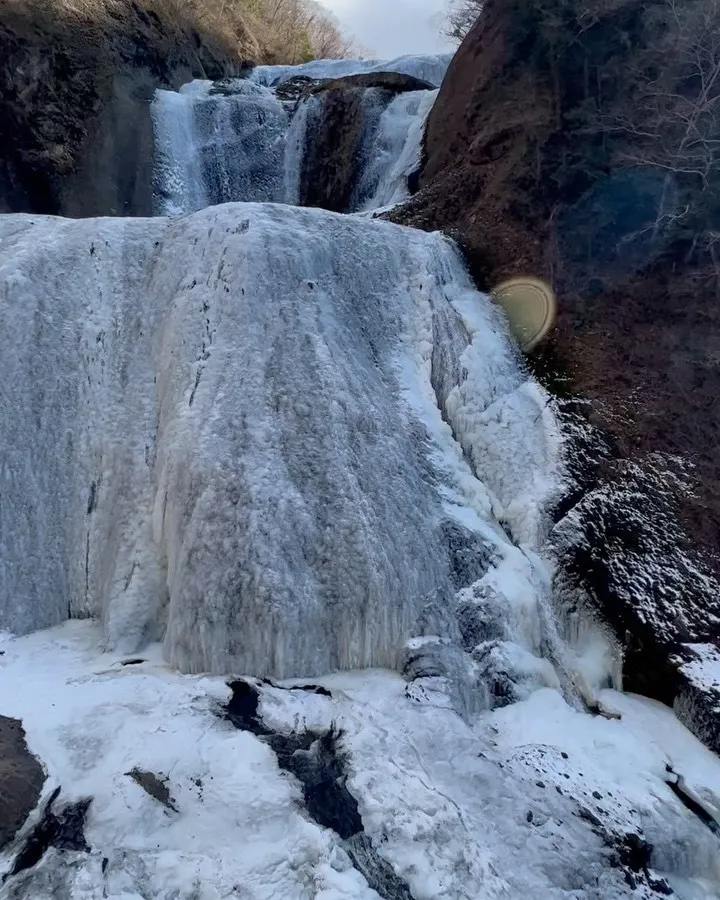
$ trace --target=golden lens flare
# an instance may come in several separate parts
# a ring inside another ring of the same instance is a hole
[[[557,304],[555,295],[550,285],[538,278],[531,276],[516,276],[501,283],[490,292],[493,300],[505,311],[513,334],[518,341],[523,351],[528,352],[535,348],[547,335],[553,326],[556,318]]]

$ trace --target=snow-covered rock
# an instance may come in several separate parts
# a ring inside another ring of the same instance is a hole
[[[365,73],[394,72],[411,76],[430,83],[439,88],[452,58],[452,54],[439,54],[437,55],[406,55],[390,60],[329,59],[315,60],[295,66],[258,66],[250,74],[250,79],[256,83],[268,86],[274,86],[298,77],[307,77],[313,79],[333,79]]]

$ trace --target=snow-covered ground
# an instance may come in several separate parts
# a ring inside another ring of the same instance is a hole
[[[149,647],[128,666],[122,656],[101,652],[102,634],[91,622],[71,622],[55,629],[0,643],[0,692],[3,713],[23,718],[30,747],[47,766],[46,796],[61,785],[60,804],[92,797],[84,829],[90,852],[49,850],[38,865],[9,879],[0,892],[4,898],[95,900],[231,900],[369,900],[378,896],[422,900],[494,900],[649,897],[664,877],[683,900],[716,899],[720,890],[720,860],[716,835],[679,801],[666,782],[682,777],[686,789],[716,816],[720,810],[720,763],[659,704],[606,690],[599,699],[605,712],[621,719],[592,716],[569,707],[555,689],[540,689],[525,700],[465,722],[430,691],[421,700],[397,674],[381,670],[339,673],[315,680],[325,693],[260,684],[258,716],[268,734],[339,733],[340,767],[332,775],[344,782],[361,820],[342,834],[317,822],[337,813],[328,794],[309,806],[297,777],[281,769],[267,738],[237,728],[222,715],[231,693],[223,679],[180,675],[162,662],[160,646]],[[127,774],[135,770],[152,773],[166,786],[166,806]],[[360,869],[368,856],[379,859],[385,876],[373,891]],[[0,862],[6,871],[37,815]]]

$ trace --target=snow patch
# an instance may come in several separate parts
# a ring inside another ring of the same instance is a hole
[[[622,716],[612,720],[575,711],[551,688],[535,692],[527,700],[478,716],[471,727],[450,710],[409,700],[402,678],[384,670],[330,674],[316,682],[326,693],[259,684],[257,714],[267,735],[290,736],[336,729],[347,757],[347,790],[357,803],[366,846],[417,900],[541,897],[545,900],[651,898],[650,883],[670,882],[682,900],[713,900],[720,889],[717,836],[688,811],[668,786],[668,763],[707,804],[720,796],[720,763],[663,706],[606,690],[600,700]],[[223,679],[178,675],[161,661],[161,647],[149,647],[144,663],[123,667],[123,656],[99,651],[103,633],[90,622],[70,622],[51,631],[3,641],[0,659],[0,712],[23,719],[30,747],[48,768],[48,791],[61,784],[68,803],[92,796],[84,832],[90,851],[49,851],[37,866],[7,881],[0,894],[4,898],[73,896],[73,900],[146,896],[162,900],[243,896],[249,900],[378,898],[336,831],[312,821],[297,777],[281,770],[269,739],[236,729],[220,715],[231,694]],[[135,768],[164,775],[177,811],[169,809],[125,774]],[[0,858],[5,872],[13,865],[16,847]]]

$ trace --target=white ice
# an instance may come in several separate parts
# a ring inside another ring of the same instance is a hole
[[[391,60],[330,59],[316,60],[293,66],[260,66],[253,69],[250,75],[251,80],[267,86],[275,86],[296,77],[306,77],[314,79],[334,79],[359,74],[378,72],[395,72],[412,76],[432,84],[436,87],[440,86],[452,58],[452,54],[421,56],[407,55]]]
[[[472,287],[456,247],[444,237],[355,217],[277,205],[238,204],[214,207],[185,218],[75,221],[29,216],[0,217],[0,332],[7,338],[0,364],[2,506],[0,510],[0,629],[22,632],[59,623],[70,615],[100,617],[108,646],[132,650],[163,637],[167,659],[186,671],[243,671],[280,677],[321,674],[337,668],[397,665],[405,639],[420,634],[452,634],[453,579],[447,530],[451,522],[461,543],[491,545],[498,559],[520,554],[499,523],[528,551],[542,542],[542,512],[557,486],[557,439],[545,396],[525,373],[499,311]]]
[[[249,81],[234,81],[232,87],[220,89],[210,81],[195,81],[183,86],[179,92],[156,90],[152,106],[155,141],[155,206],[158,214],[173,215],[191,212],[219,203],[242,200],[256,202],[293,202],[286,195],[285,175],[286,141],[291,115],[271,90]]]
[[[394,98],[383,112],[368,149],[358,189],[359,200],[358,207],[361,211],[385,209],[406,200],[409,196],[408,177],[420,169],[422,144],[427,118],[437,97],[436,90],[403,93]]]
[[[174,215],[192,212],[215,204],[234,201],[299,203],[303,163],[324,110],[323,97],[309,96],[298,103],[279,100],[273,88],[291,77],[327,78],[373,71],[402,71],[438,85],[450,60],[447,56],[433,57],[404,57],[387,63],[359,60],[321,60],[295,67],[271,66],[256,68],[248,79],[233,79],[227,82],[193,81],[181,87],[180,92],[157,90],[151,107],[155,140],[155,207],[157,214]],[[347,211],[384,209],[408,198],[408,177],[419,168],[425,123],[438,92],[434,90],[411,92],[392,97],[390,92],[366,88],[362,108],[364,135],[356,163],[358,170],[352,205]]]

